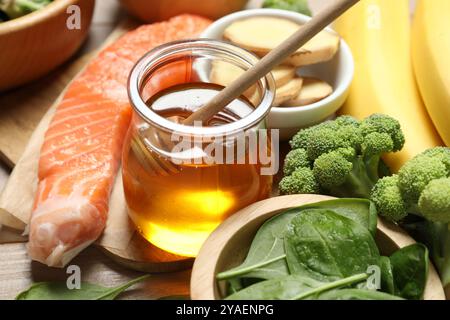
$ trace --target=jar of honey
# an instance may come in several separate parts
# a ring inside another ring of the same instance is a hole
[[[124,148],[123,161],[123,182],[129,215],[142,236],[154,245],[166,251],[183,256],[194,257],[210,233],[230,215],[255,202],[269,197],[272,186],[272,173],[263,171],[276,162],[277,155],[273,155],[271,135],[265,129],[265,119],[273,102],[275,86],[272,75],[268,75],[227,106],[223,111],[204,122],[197,122],[192,125],[184,125],[183,121],[214,97],[218,92],[257,62],[258,58],[248,51],[224,42],[209,40],[190,40],[171,43],[154,49],[139,61],[132,71],[129,81],[129,94],[134,113]]]

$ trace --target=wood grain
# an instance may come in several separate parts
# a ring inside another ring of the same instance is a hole
[[[211,300],[220,299],[223,288],[219,288],[215,279],[215,275],[238,265],[243,261],[253,238],[259,228],[265,221],[287,209],[303,205],[331,199],[331,197],[316,195],[291,195],[264,200],[254,204],[238,212],[229,218],[212,233],[203,246],[194,263],[191,280],[191,299],[196,300]],[[378,231],[376,240],[382,254],[389,255],[399,248],[415,243],[413,239],[398,227],[380,220],[378,224]],[[429,300],[445,300],[445,294],[438,275],[430,262],[428,279],[424,299]]]
[[[17,294],[26,289],[34,282],[49,281],[66,281],[68,276],[64,269],[55,269],[49,268],[39,263],[30,261],[26,251],[25,244],[2,244],[0,248],[0,300],[9,299],[14,299]],[[95,247],[91,247],[82,252],[79,256],[74,259],[71,265],[76,265],[80,267],[82,280],[106,286],[115,286],[137,277],[141,274],[119,266],[97,249]],[[183,272],[166,274],[156,274],[144,283],[138,285],[131,290],[120,296],[120,299],[157,299],[161,297],[176,295],[189,295],[189,284],[190,271]]]

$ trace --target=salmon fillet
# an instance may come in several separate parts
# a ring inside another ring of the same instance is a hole
[[[61,267],[65,265],[82,250],[96,240],[101,234],[106,224],[110,195],[119,166],[124,138],[130,122],[132,113],[127,94],[127,82],[130,71],[139,58],[156,46],[172,41],[195,37],[210,24],[210,20],[190,15],[182,15],[165,22],[143,26],[125,35],[101,52],[70,85],[58,107],[46,133],[40,156],[38,173],[39,183],[29,227],[29,236],[28,251],[32,259],[53,267]]]

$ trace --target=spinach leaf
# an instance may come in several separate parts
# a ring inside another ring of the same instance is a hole
[[[416,241],[424,243],[430,251],[430,255],[434,264],[438,270],[444,287],[450,289],[450,224],[436,223],[425,220],[416,216],[410,215],[407,220],[416,220],[414,221],[405,221],[401,226],[410,233]]]
[[[368,229],[374,234],[376,230],[377,214],[375,207],[369,200],[361,199],[338,199],[315,203],[291,209],[266,221],[258,231],[252,243],[247,256],[243,263],[239,266],[227,271],[218,274],[216,279],[221,280],[230,279],[236,277],[245,277],[265,279],[271,279],[288,275],[289,271],[286,264],[284,245],[284,234],[290,221],[304,210],[313,209],[330,209],[341,215],[353,220]]]
[[[370,201],[366,199],[337,199],[335,200],[330,200],[311,204],[307,205],[301,207],[302,210],[311,209],[327,209],[333,211],[354,221],[365,227],[370,231],[373,236],[375,236],[377,228],[377,211],[375,205]]]
[[[300,212],[296,209],[292,209],[284,213],[274,217],[265,222],[258,231],[252,243],[247,256],[243,263],[239,266],[230,270],[218,274],[216,279],[221,280],[228,279],[239,276],[243,276],[255,278],[270,279],[285,276],[289,274],[286,263],[283,240],[286,227],[292,218]]]
[[[318,297],[318,300],[403,300],[402,298],[386,293],[377,291],[358,289],[341,289],[339,290],[334,290],[326,292],[322,294]]]
[[[332,281],[344,278],[367,271],[368,266],[378,265],[380,256],[375,242],[369,231],[364,227],[350,219],[329,210],[310,209],[304,211],[292,219],[289,225],[284,239],[287,263],[291,274],[307,275],[321,281]]]
[[[394,280],[392,268],[391,263],[389,258],[382,256],[384,257],[380,257],[380,261],[379,265],[381,270],[381,289],[384,293],[385,292],[392,294],[395,294]]]
[[[289,299],[294,300],[299,300],[317,296],[326,291],[345,286],[349,286],[367,279],[368,275],[364,273],[355,275],[333,282],[326,283],[318,281],[309,277],[294,275],[287,276],[282,278],[263,281],[242,290],[228,297],[227,300],[285,300]]]
[[[400,296],[406,299],[416,299],[414,300],[422,299],[424,293],[427,280],[428,270],[428,261],[429,261],[427,248],[423,245],[418,243],[403,248],[397,251],[390,257],[393,272],[395,291],[396,295]]]
[[[146,275],[133,280],[132,280],[125,284],[116,287],[110,288],[88,283],[81,283],[81,289],[74,289],[72,290],[68,289],[65,282],[47,282],[35,283],[28,289],[20,293],[16,298],[16,300],[113,300],[124,291],[133,285],[150,277],[150,275]]]

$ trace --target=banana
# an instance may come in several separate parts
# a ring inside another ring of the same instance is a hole
[[[355,75],[348,98],[340,113],[353,115],[358,118],[363,118],[374,113],[382,113],[390,115],[399,120],[406,137],[406,144],[402,151],[386,157],[386,161],[393,171],[397,171],[407,160],[427,149],[435,146],[442,145],[442,141],[437,133],[423,104],[415,82],[411,59],[410,38],[411,40],[409,0],[362,0],[335,22],[335,29],[351,47],[355,62]]]
[[[419,89],[428,111],[437,130],[448,147],[450,144],[450,75],[448,61],[450,57],[450,0],[419,0],[414,19],[412,35],[412,53],[414,69]]]

